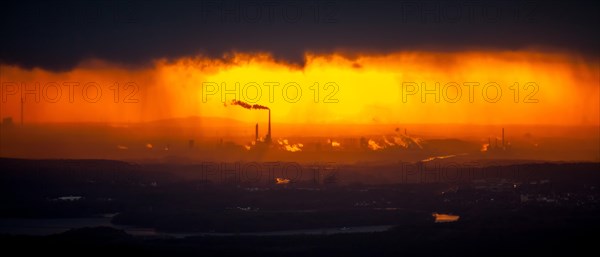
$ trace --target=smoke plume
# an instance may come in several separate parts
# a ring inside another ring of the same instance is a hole
[[[257,104],[252,105],[248,103],[241,101],[237,100],[233,99],[230,104],[233,105],[237,105],[247,109],[262,109],[269,110],[269,108],[268,107]]]

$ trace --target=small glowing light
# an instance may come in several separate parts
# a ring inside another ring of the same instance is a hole
[[[280,185],[281,184],[289,184],[290,182],[290,180],[288,179],[280,178],[276,178],[276,184]]]

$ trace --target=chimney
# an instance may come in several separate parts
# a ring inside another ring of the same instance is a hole
[[[258,123],[256,123],[255,128],[255,142],[258,142]]]
[[[24,100],[22,96],[21,99],[21,116],[20,123],[21,121],[21,126],[23,126],[24,120],[23,122],[24,118]]]
[[[271,111],[269,108],[268,113],[268,129],[267,138],[267,142],[270,142],[271,140]]]

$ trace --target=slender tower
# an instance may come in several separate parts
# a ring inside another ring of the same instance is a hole
[[[23,126],[24,120],[24,100],[22,96],[21,99],[21,107],[20,105],[21,109],[21,116],[20,118],[21,126]]]
[[[258,142],[258,123],[256,123],[255,128],[255,142]]]
[[[268,109],[268,127],[267,142],[270,142],[271,140],[271,111],[272,110]]]

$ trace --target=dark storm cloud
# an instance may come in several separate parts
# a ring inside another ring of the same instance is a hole
[[[66,70],[89,58],[99,58],[135,67],[148,64],[154,59],[201,55],[217,57],[232,51],[264,51],[272,53],[279,60],[302,64],[304,51],[323,53],[334,51],[381,53],[402,50],[433,50],[496,49],[516,50],[534,47],[572,51],[597,59],[599,40],[595,27],[598,23],[598,4],[591,1],[578,2],[568,1],[561,2],[541,1],[526,2],[494,1],[244,1],[112,1],[38,2],[18,1],[0,3],[1,26],[0,61],[6,64],[16,64],[27,68],[38,67],[54,70]]]

